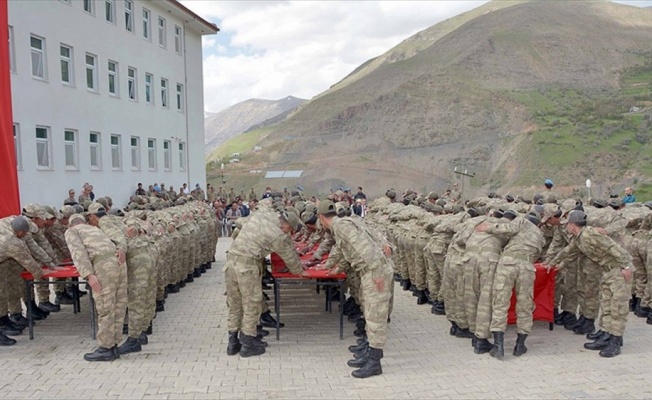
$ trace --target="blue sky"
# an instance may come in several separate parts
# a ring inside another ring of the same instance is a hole
[[[441,21],[484,4],[485,1],[230,1],[179,0],[186,6],[204,18],[217,24],[221,30],[218,34],[204,38],[204,69],[205,111],[216,112],[249,98],[278,99],[291,95],[303,98],[310,98],[326,90],[364,62],[385,52],[410,36]],[[652,6],[652,0],[616,2],[641,7]]]

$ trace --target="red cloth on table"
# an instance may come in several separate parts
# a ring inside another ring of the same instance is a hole
[[[288,272],[272,272],[272,276],[275,278],[285,278],[308,279],[345,279],[347,274],[343,273],[332,275],[328,275],[328,270],[305,270],[310,275],[307,277],[292,274]]]
[[[541,263],[535,263],[536,274],[535,278],[533,299],[535,304],[533,315],[534,320],[552,322],[554,321],[554,296],[556,271],[552,269],[549,273]],[[515,324],[517,319],[515,312],[516,296],[514,292],[512,295],[510,307],[508,314],[508,324]]]
[[[81,278],[75,266],[65,266],[59,271],[52,271],[45,274],[42,279],[51,278]],[[21,277],[25,280],[33,280],[33,277],[31,273],[27,271],[21,273]],[[43,269],[47,269],[47,267],[43,267]]]
[[[272,273],[280,273],[286,269],[286,266],[282,259],[279,255],[275,253],[271,253],[270,257],[271,261],[272,269]],[[300,256],[301,262],[307,262],[311,260],[313,254],[308,254]],[[321,260],[322,263],[328,259],[328,254],[327,253]]]

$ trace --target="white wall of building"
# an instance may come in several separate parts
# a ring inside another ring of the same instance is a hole
[[[36,203],[60,206],[70,187],[79,194],[84,183],[91,183],[97,196],[110,195],[118,206],[124,206],[138,184],[164,183],[177,189],[186,181],[191,188],[197,183],[205,188],[202,56],[201,35],[216,33],[206,22],[181,9],[175,1],[132,1],[133,33],[126,29],[125,0],[94,0],[92,14],[84,12],[84,0],[49,0],[45,1],[9,1],[9,21],[13,51],[12,90],[13,111],[17,132],[21,204]],[[45,79],[34,78],[32,72],[32,36],[44,40]],[[37,127],[48,128],[49,167],[39,167],[37,157]],[[61,45],[72,48],[72,84],[62,83]],[[90,132],[100,133],[101,168],[91,168]],[[75,132],[76,166],[66,166],[65,130]],[[95,55],[97,91],[87,89],[86,53]],[[117,63],[118,76],[117,95],[109,94],[109,60]],[[119,135],[120,167],[113,168],[111,135]],[[136,100],[129,99],[128,82],[128,68],[136,69]],[[132,167],[131,137],[138,137],[140,167]],[[151,138],[155,140],[156,167],[149,169],[148,142]],[[168,107],[162,107],[161,78],[168,81]],[[182,48],[180,54],[175,51],[175,25],[182,29]],[[150,10],[149,39],[144,38],[143,9]],[[159,45],[158,18],[165,18],[164,46]],[[146,73],[152,76],[152,102],[146,102]],[[170,146],[170,168],[164,168],[164,141]],[[177,84],[183,85],[182,111],[177,109]],[[113,8],[113,23],[106,20],[106,4]],[[185,168],[182,168],[179,144],[185,145]]]

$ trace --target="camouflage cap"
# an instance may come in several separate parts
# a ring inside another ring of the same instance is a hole
[[[106,209],[102,204],[95,202],[97,203],[92,203],[88,208],[88,214],[97,215],[106,215]]]
[[[392,199],[396,198],[397,195],[395,189],[391,188],[387,190],[385,194],[388,198]]]
[[[311,202],[306,204],[304,212],[305,211],[309,211],[315,213],[317,213],[317,205],[314,203]]]
[[[571,211],[575,208],[577,204],[576,200],[572,199],[567,199],[562,202],[561,206],[561,210],[563,214],[565,214]]]
[[[110,208],[113,204],[112,198],[108,196],[103,197],[105,198],[107,203]]]
[[[316,217],[315,213],[307,211],[304,211],[301,215],[301,219],[304,224],[312,224],[316,223]]]
[[[569,213],[567,221],[572,224],[579,226],[585,226],[587,222],[587,216],[583,211],[575,210],[574,210]]]
[[[43,208],[45,212],[52,216],[47,219],[57,218],[59,217],[58,213],[53,207],[49,206],[44,206]]]
[[[120,217],[124,217],[125,214],[124,213],[121,209],[117,208],[113,208],[111,209],[110,209],[108,214],[111,215],[119,216]]]
[[[437,205],[443,207],[446,205],[446,201],[443,199],[439,199],[434,203]]]
[[[281,213],[281,217],[290,225],[292,229],[295,233],[299,231],[300,231],[303,226],[303,224],[298,216],[294,213]]]
[[[464,211],[464,206],[461,204],[457,203],[452,206],[452,213],[456,214]]]
[[[48,219],[54,217],[54,216],[50,214],[42,207],[37,204],[27,204],[22,210],[22,215],[23,215],[29,218],[33,218]]]
[[[530,211],[526,216],[525,218],[529,221],[538,226],[541,222],[540,215],[535,211]]]
[[[512,210],[508,210],[503,213],[503,217],[509,219],[509,220],[513,220],[517,217],[518,213],[516,211]]]
[[[86,222],[85,217],[81,214],[73,214],[69,219],[69,225],[72,226],[73,226],[79,223],[84,223]]]
[[[303,213],[305,211],[306,207],[306,202],[302,201],[297,201],[294,205],[294,206],[297,210],[299,213]]]
[[[317,208],[317,214],[322,215],[335,215],[337,212],[335,204],[330,200],[324,200],[322,201],[321,201]]]
[[[72,215],[76,213],[76,211],[74,207],[69,205],[64,205],[61,209],[60,211],[62,215],[62,218],[68,218]]]
[[[109,209],[107,200],[103,197],[101,197],[95,200],[95,201],[103,206],[104,206],[105,209]]]
[[[608,203],[608,206],[613,208],[616,209],[622,207],[623,203],[621,199],[619,198],[611,198]]]
[[[540,223],[545,223],[549,218],[556,217],[558,218],[562,216],[562,212],[559,206],[555,204],[550,203],[543,205],[543,211]]]
[[[285,208],[286,212],[295,214],[295,215],[299,216],[300,214],[299,212],[295,207],[291,206],[286,206]]]
[[[606,200],[602,199],[594,199],[592,203],[593,206],[599,208],[605,208],[608,206],[608,202]]]
[[[423,209],[431,213],[436,214],[442,214],[445,212],[444,211],[443,207],[434,204],[429,202],[425,202],[424,204],[423,202]]]
[[[16,216],[11,222],[11,226],[15,233],[16,232],[29,232],[30,230],[30,225],[28,219],[24,216]]]
[[[431,191],[428,195],[427,197],[428,199],[437,200],[439,197],[437,193]]]
[[[83,206],[79,204],[76,204],[72,206],[74,208],[75,212],[76,213],[80,214],[84,213],[85,210]]]

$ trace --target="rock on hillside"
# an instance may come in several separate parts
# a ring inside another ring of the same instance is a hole
[[[291,96],[282,99],[276,100],[251,99],[234,105],[217,113],[206,113],[205,124],[205,136],[206,154],[210,153],[210,151],[229,139],[248,130],[254,126],[259,126],[264,122],[269,120],[274,121],[276,116],[285,115],[307,101]]]

